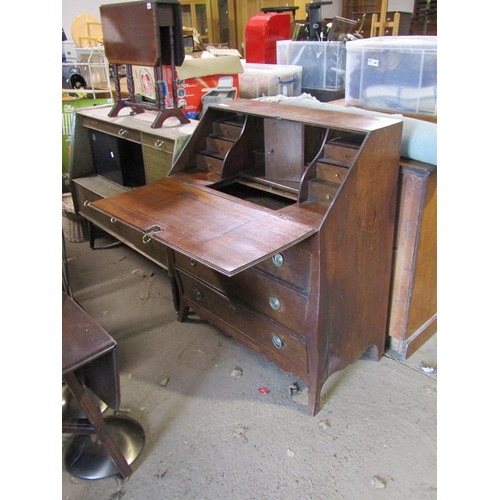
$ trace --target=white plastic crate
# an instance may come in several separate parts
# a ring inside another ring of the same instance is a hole
[[[324,41],[297,41],[285,40],[276,42],[277,58],[277,63],[283,65],[298,65],[302,67],[302,88],[340,90],[345,88],[346,46],[344,42]]]
[[[346,67],[347,75],[345,100],[347,105],[378,110],[388,110],[398,113],[408,113],[420,115],[437,115],[437,36],[387,36],[351,41],[347,42],[347,62]]]

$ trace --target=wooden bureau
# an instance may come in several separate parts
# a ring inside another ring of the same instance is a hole
[[[167,175],[138,187],[125,187],[97,173],[72,176],[72,187],[79,211],[85,218],[137,249],[169,270],[179,321],[186,321],[190,310],[277,364],[280,368],[301,378],[309,390],[309,411],[313,416],[319,410],[321,389],[328,377],[367,353],[377,360],[384,352],[388,319],[402,121],[392,118],[370,118],[334,111],[312,110],[279,104],[239,100],[209,107]],[[80,118],[80,127],[86,127],[85,113]],[[87,142],[95,129],[87,126]]]

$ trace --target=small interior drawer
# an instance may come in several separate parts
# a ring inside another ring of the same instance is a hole
[[[324,154],[325,159],[334,163],[341,165],[347,166],[351,166],[359,150],[359,148],[352,146],[348,146],[335,143],[325,143]]]
[[[223,168],[223,160],[207,155],[202,154],[197,152],[196,157],[196,167],[203,171],[208,171],[217,174],[221,175]]]
[[[235,124],[223,121],[213,121],[213,134],[217,136],[217,137],[226,138],[234,141],[239,138],[242,132],[242,124]]]

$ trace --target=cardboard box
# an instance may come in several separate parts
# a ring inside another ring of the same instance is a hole
[[[198,57],[186,58],[181,67],[176,67],[177,87],[177,103],[187,117],[197,120],[202,114],[203,106],[215,102],[219,102],[226,99],[239,99],[239,74],[243,73],[243,68],[239,55],[222,55],[217,57]],[[155,101],[156,97],[154,74],[153,68],[133,66],[134,85],[137,93],[147,100]],[[165,93],[165,100],[168,107],[173,106],[172,91],[172,78],[170,66],[163,66],[163,78],[166,84]]]

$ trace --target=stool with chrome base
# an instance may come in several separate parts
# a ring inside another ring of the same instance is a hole
[[[71,475],[84,479],[100,479],[118,474],[124,479],[132,474],[131,465],[141,453],[145,442],[145,435],[142,426],[132,418],[118,415],[103,417],[101,405],[96,405],[96,397],[103,403],[114,409],[118,409],[120,404],[120,388],[116,357],[116,341],[99,325],[69,296],[63,292],[62,299],[62,375],[84,417],[63,413],[62,432],[75,434],[68,441],[65,453],[65,467]]]

